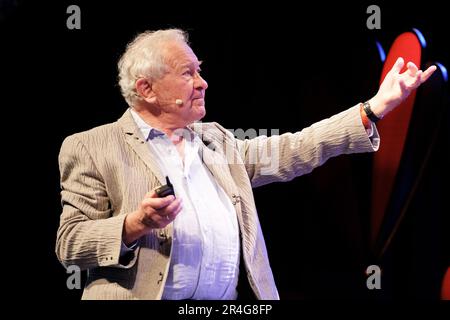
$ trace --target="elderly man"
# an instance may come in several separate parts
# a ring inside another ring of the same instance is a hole
[[[59,158],[63,209],[57,237],[56,254],[64,266],[77,265],[83,270],[89,270],[83,299],[235,299],[243,296],[237,280],[247,281],[256,299],[279,299],[271,270],[251,188],[276,181],[287,181],[311,171],[331,157],[341,154],[377,151],[379,138],[374,122],[387,114],[433,73],[434,66],[423,72],[410,62],[405,73],[400,73],[404,63],[401,57],[385,79],[376,95],[366,103],[358,105],[294,134],[239,140],[217,123],[194,123],[205,116],[205,94],[208,84],[199,73],[201,63],[187,43],[187,35],[181,30],[173,29],[141,33],[127,47],[119,63],[119,82],[122,94],[130,107],[118,121],[70,136],[63,143]],[[168,177],[176,194],[159,197],[154,190],[165,183]],[[278,167],[268,170],[260,155],[270,148],[270,159],[278,163]]]

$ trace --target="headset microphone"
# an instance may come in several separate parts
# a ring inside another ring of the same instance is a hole
[[[175,103],[177,104],[175,105],[180,105],[180,107],[183,103],[184,102],[180,99],[176,99]]]

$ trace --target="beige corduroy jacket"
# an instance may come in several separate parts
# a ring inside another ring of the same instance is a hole
[[[62,213],[57,234],[56,251],[58,258],[64,266],[77,265],[83,270],[88,270],[88,276],[82,299],[161,299],[170,263],[173,228],[171,223],[165,229],[157,229],[140,239],[138,247],[126,261],[120,260],[122,229],[126,214],[137,209],[145,194],[165,182],[160,170],[129,110],[128,109],[118,121],[67,137],[62,145],[59,157],[61,180]],[[355,106],[328,119],[319,122],[299,132],[268,137],[262,136],[252,139],[240,140],[217,123],[196,123],[189,127],[201,137],[203,144],[199,151],[204,163],[234,204],[240,229],[241,249],[249,283],[258,299],[279,299],[253,197],[252,188],[277,181],[288,181],[298,176],[308,173],[331,157],[342,154],[377,151],[379,139],[376,127],[373,138],[369,139],[360,117],[359,106]]]

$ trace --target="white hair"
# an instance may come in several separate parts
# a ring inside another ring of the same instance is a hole
[[[123,97],[132,108],[137,100],[142,100],[136,90],[135,83],[141,77],[145,77],[151,80],[161,78],[167,70],[167,65],[164,56],[164,44],[168,42],[176,42],[189,45],[187,33],[179,29],[166,29],[168,30],[146,31],[136,36],[127,46],[125,51],[118,62],[119,81],[118,81]]]

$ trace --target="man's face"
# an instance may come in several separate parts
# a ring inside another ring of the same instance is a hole
[[[152,85],[152,89],[156,96],[157,102],[162,111],[171,114],[172,121],[184,126],[201,119],[205,116],[206,112],[205,107],[205,91],[208,86],[207,82],[200,76],[200,63],[190,47],[177,43],[168,43],[165,48],[166,63],[168,66],[168,72],[161,78],[154,81]],[[175,102],[179,99],[183,102],[180,106]]]

